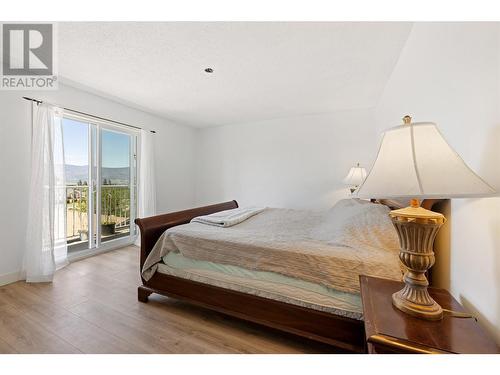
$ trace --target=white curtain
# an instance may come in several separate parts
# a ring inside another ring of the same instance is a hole
[[[139,179],[138,188],[138,212],[137,217],[141,218],[156,215],[156,189],[154,157],[154,136],[149,130],[141,130],[140,141]],[[139,246],[140,244],[140,234],[138,233],[135,244]]]
[[[23,264],[23,272],[27,282],[50,282],[56,270],[67,264],[66,225],[66,200],[62,119],[62,110],[46,104],[33,104],[32,142],[31,169],[26,246]]]

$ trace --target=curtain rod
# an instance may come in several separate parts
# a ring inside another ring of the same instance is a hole
[[[61,107],[66,111],[68,111],[76,113],[82,115],[88,116],[93,118],[110,122],[122,125],[123,126],[129,127],[137,129],[142,130],[142,128],[124,123],[118,121],[112,120],[94,115],[79,111],[71,109],[65,107]],[[38,104],[40,104],[44,102],[41,100],[36,99],[27,97],[21,97],[24,99],[30,101],[35,102]],[[152,130],[149,131],[154,134],[156,133],[156,131]]]

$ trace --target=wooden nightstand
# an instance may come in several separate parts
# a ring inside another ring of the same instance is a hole
[[[429,321],[416,318],[406,314],[393,307],[391,295],[402,288],[403,283],[389,280],[365,276],[360,276],[361,293],[363,305],[365,330],[368,353],[374,354],[385,353],[498,353],[499,349],[495,343],[482,329],[474,319],[453,317],[446,313],[441,321]],[[461,312],[465,312],[461,305],[445,289],[429,288],[429,292],[433,299],[445,309]]]

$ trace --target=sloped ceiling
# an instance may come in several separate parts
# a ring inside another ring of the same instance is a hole
[[[180,123],[200,127],[234,124],[283,117],[373,107],[379,99],[411,29],[411,23],[351,23],[347,22],[317,23],[204,23],[175,22],[171,23],[59,23],[59,73],[63,82],[82,87]],[[209,66],[215,72],[209,75],[203,71]]]

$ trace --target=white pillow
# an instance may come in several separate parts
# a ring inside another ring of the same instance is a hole
[[[399,251],[399,241],[397,233],[388,215],[390,210],[387,206],[380,204],[358,199],[345,199],[340,201],[333,207],[329,211],[320,231],[323,232],[323,237],[328,240],[328,244],[358,248],[370,248],[383,249],[391,251]]]

